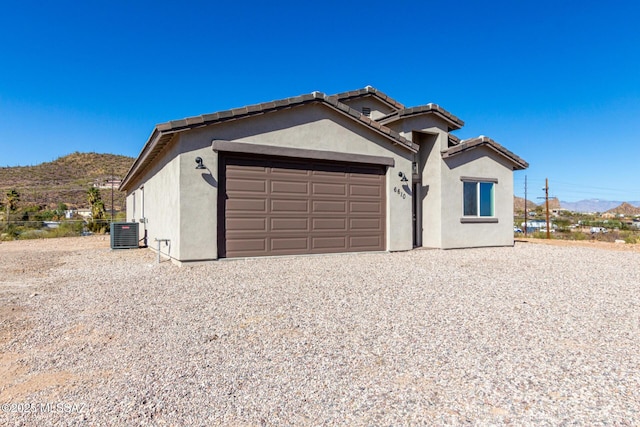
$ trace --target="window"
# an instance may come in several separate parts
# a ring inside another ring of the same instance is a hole
[[[477,181],[463,181],[463,212],[464,216],[484,217],[491,217],[495,216],[494,190],[495,182]]]
[[[132,221],[136,222],[135,221],[136,211],[136,194],[134,191],[132,194]]]
[[[368,117],[370,117],[371,112],[371,108],[367,107],[362,107],[362,114]]]

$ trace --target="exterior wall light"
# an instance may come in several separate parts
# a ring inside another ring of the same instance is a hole
[[[203,165],[203,161],[201,157],[196,157],[195,161],[197,165],[196,168],[198,170],[205,169],[207,168]]]

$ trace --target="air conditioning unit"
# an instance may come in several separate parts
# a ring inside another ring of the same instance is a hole
[[[110,224],[110,229],[111,249],[123,249],[138,248],[139,236],[138,228],[139,224],[137,223],[115,222]]]

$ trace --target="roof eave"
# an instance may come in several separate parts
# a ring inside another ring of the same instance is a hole
[[[450,130],[456,130],[460,129],[464,126],[464,122],[459,118],[438,105],[430,103],[425,105],[400,110],[389,114],[377,120],[382,124],[387,124],[402,120],[403,119],[420,115],[434,114],[446,122],[449,126]]]
[[[237,120],[312,103],[321,103],[357,122],[388,139],[394,144],[399,145],[415,154],[418,150],[419,146],[387,127],[363,115],[356,110],[340,102],[333,96],[328,96],[320,92],[313,93],[285,99],[263,103],[225,111],[166,122],[156,125],[145,145],[124,178],[119,187],[119,191],[126,191],[134,177],[145,167],[170,140],[167,136],[171,136],[176,133],[196,128],[233,120]]]
[[[162,136],[162,132],[158,128],[158,124],[153,130],[147,141],[134,161],[132,165],[127,172],[121,182],[118,188],[119,191],[125,191],[132,178],[135,173],[148,157],[148,156],[151,151],[151,147],[155,145],[160,137]]]
[[[347,100],[368,96],[372,96],[376,98],[391,108],[395,111],[400,110],[405,108],[404,105],[380,91],[369,85],[364,88],[356,90],[339,93],[340,94],[331,95],[331,97],[335,97],[338,101]]]
[[[481,137],[464,140],[455,146],[441,152],[441,154],[444,159],[449,158],[468,151],[481,147],[486,147],[499,154],[514,164],[513,170],[524,170],[530,165],[524,160],[490,138],[483,136],[479,136]]]

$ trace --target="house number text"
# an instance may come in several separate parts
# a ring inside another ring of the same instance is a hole
[[[404,199],[406,199],[406,193],[399,188],[398,187],[394,187],[393,191],[399,196],[403,198]]]

